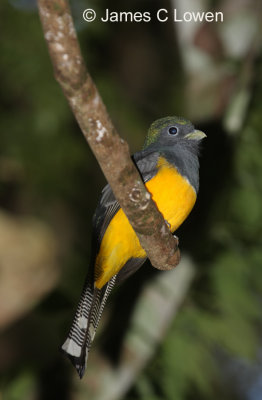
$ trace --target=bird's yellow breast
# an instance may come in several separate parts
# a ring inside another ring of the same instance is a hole
[[[145,184],[157,206],[164,218],[170,225],[170,229],[173,233],[187,217],[194,205],[196,200],[196,193],[194,189],[185,177],[181,176],[175,168],[167,162],[164,158],[160,157],[157,165],[158,169],[157,174]],[[121,269],[130,258],[141,258],[146,257],[146,253],[141,246],[137,237],[122,209],[120,209],[111,220],[102,240],[95,264],[95,284],[98,289],[102,288],[106,282]]]

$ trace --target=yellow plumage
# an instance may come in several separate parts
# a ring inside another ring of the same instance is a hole
[[[95,264],[95,286],[100,289],[117,273],[118,273],[125,264],[131,258],[141,258],[146,257],[146,253],[141,246],[137,237],[122,209],[120,209],[111,220],[102,240]],[[194,205],[196,200],[196,192],[187,179],[181,176],[175,168],[162,157],[160,157],[157,166],[158,170],[156,175],[145,184],[157,206],[164,218],[170,225],[170,229],[173,233],[187,217]]]

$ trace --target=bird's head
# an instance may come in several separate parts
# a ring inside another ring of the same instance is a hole
[[[158,146],[162,148],[172,147],[182,143],[186,146],[188,145],[193,148],[195,147],[197,148],[201,140],[207,136],[201,130],[196,130],[191,122],[183,118],[172,116],[163,118],[159,119],[152,123],[150,127],[145,141],[144,148],[145,149],[152,145],[153,147]]]

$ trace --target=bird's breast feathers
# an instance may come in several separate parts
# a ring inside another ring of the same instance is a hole
[[[160,157],[157,164],[158,170],[157,174],[152,179],[145,184],[147,188],[162,214],[165,220],[167,220],[170,225],[170,230],[173,232],[180,226],[187,217],[194,205],[196,200],[196,194],[195,190],[186,177],[180,175],[175,167],[168,163],[164,157]]]
[[[196,200],[196,192],[187,179],[179,174],[175,167],[170,164],[162,157],[160,157],[157,166],[157,172],[153,178],[146,182],[146,186],[157,206],[164,218],[170,225],[170,230],[173,232],[180,226],[187,217],[194,205]],[[122,209],[120,209],[112,219],[104,235],[96,258],[95,269],[95,284],[97,288],[102,288],[107,281],[121,269],[130,258],[142,258],[146,257],[146,253],[142,248],[136,235]]]

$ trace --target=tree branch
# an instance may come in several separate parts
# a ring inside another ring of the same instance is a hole
[[[67,0],[38,0],[38,7],[46,41],[47,41],[50,55],[53,65],[56,79],[61,86],[82,131],[94,154],[120,205],[128,218],[138,237],[140,242],[153,266],[162,270],[168,270],[173,268],[179,263],[180,257],[178,246],[178,240],[172,236],[161,214],[146,189],[134,164],[131,160],[127,143],[118,135],[109,117],[105,107],[96,87],[86,69],[74,27],[69,6]]]

